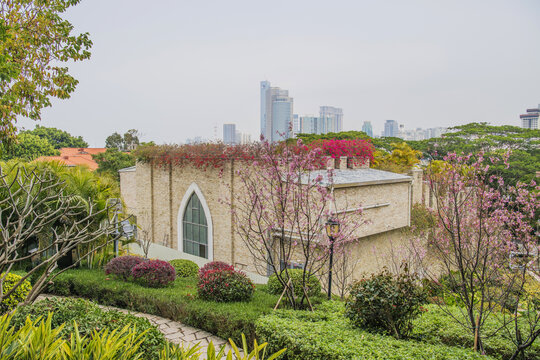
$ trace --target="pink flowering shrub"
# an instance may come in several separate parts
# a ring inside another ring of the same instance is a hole
[[[206,264],[201,268],[199,270],[199,278],[203,276],[207,272],[213,270],[234,270],[234,267],[224,262],[218,261],[213,261]]]
[[[338,158],[342,156],[367,159],[373,160],[374,147],[370,140],[359,139],[345,140],[331,139],[333,140],[322,140],[316,141],[310,144],[309,147],[321,149],[323,155],[331,156],[333,158]]]
[[[252,299],[255,289],[255,287],[252,281],[242,272],[231,269],[216,269],[212,270],[209,270],[200,275],[198,285],[198,294],[201,299],[219,302],[248,301]]]
[[[164,287],[175,280],[176,274],[174,267],[166,261],[158,260],[148,260],[150,261],[143,262],[135,266],[132,270],[132,278],[142,283],[143,285],[151,287]]]
[[[114,258],[107,263],[105,267],[105,274],[109,275],[113,275],[118,277],[125,281],[129,280],[131,276],[133,267],[147,260],[141,257],[128,255]]]

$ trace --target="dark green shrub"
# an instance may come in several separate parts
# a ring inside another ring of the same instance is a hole
[[[27,280],[25,280],[6,298],[1,301],[0,306],[0,313],[4,313],[13,310],[20,303],[24,301],[32,288],[31,283]],[[16,274],[8,273],[3,282],[2,287],[2,293],[5,294],[13,288],[20,281],[22,277]],[[1,274],[2,277],[5,274]]]
[[[426,300],[426,295],[422,288],[417,285],[417,278],[415,274],[411,274],[405,266],[399,275],[394,275],[386,269],[377,274],[373,274],[368,278],[364,277],[350,287],[350,293],[346,303],[346,310],[345,314],[357,327],[377,332],[381,332],[392,335],[399,339],[408,336],[412,330],[412,321],[421,314],[421,306]]]
[[[60,298],[50,298],[35,303],[31,305],[23,306],[18,308],[12,320],[12,324],[15,328],[19,328],[23,326],[27,317],[35,321],[39,317],[46,318],[50,312],[52,315],[51,321],[53,329],[65,323],[65,327],[62,329],[61,336],[67,340],[74,331],[76,322],[81,336],[90,335],[94,330],[111,329],[120,329],[128,325],[139,334],[146,330],[140,349],[144,355],[143,358],[149,358],[156,359],[159,352],[166,341],[162,333],[146,319],[112,310],[108,311],[103,310],[95,304],[89,301],[82,299]]]
[[[353,327],[343,315],[343,303],[331,301],[322,304],[316,311],[278,310],[257,320],[256,327],[257,340],[268,342],[268,351],[272,352],[286,347],[285,358],[289,360],[347,360],[352,359],[391,360],[494,360],[489,356],[485,356],[468,349],[443,345],[430,344],[409,340],[400,340],[393,337],[380,334],[375,334]]]
[[[166,261],[160,260],[147,260],[149,261],[142,262],[132,268],[132,276],[134,280],[146,286],[153,287],[165,287],[175,280],[176,274],[174,267]]]
[[[288,282],[289,276],[292,278],[292,283],[296,297],[302,298],[304,294],[302,288],[303,282],[304,270],[300,269],[289,269],[282,271],[281,275],[285,282]],[[305,283],[308,296],[315,297],[321,294],[321,286],[320,282],[316,276],[307,273]],[[271,294],[280,295],[283,291],[284,286],[280,282],[275,274],[274,274],[269,277],[267,285],[267,289]]]
[[[129,280],[132,275],[132,269],[137,265],[148,260],[138,256],[126,255],[128,256],[122,256],[111,259],[105,266],[105,274],[109,275],[113,275],[118,277],[125,281]]]
[[[198,285],[198,294],[201,299],[219,302],[250,301],[256,288],[253,283],[243,272],[232,270],[209,270],[200,275]]]
[[[184,259],[175,259],[168,262],[175,268],[177,277],[185,278],[186,277],[192,277],[197,276],[199,269],[198,265],[194,262],[190,260]]]

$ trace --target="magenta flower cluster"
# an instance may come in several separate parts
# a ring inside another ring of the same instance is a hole
[[[206,272],[214,270],[221,270],[219,271],[226,270],[234,270],[233,266],[221,261],[213,261],[206,264],[202,267],[199,270],[199,277],[203,277]]]
[[[243,272],[234,270],[234,267],[222,262],[211,262],[201,269],[199,273],[198,290],[198,294],[201,299],[219,302],[248,301],[252,298],[255,290],[254,284]]]
[[[176,272],[173,266],[166,261],[158,260],[149,260],[136,265],[132,270],[132,276],[134,280],[138,281],[147,286],[152,287],[163,287],[174,281],[176,277]]]

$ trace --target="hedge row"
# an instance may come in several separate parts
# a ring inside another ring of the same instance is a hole
[[[425,342],[435,344],[444,344],[472,348],[474,341],[472,332],[467,332],[455,319],[463,318],[465,314],[463,310],[456,306],[450,306],[443,309],[436,305],[429,305],[425,307],[428,311],[420,317],[414,321],[414,325],[413,336]],[[502,316],[497,319],[497,314],[493,314],[486,321],[483,326],[483,333],[488,334],[495,333],[495,335],[482,339],[485,352],[489,355],[502,359],[506,359],[510,358],[516,348],[504,330],[500,330],[503,319]],[[526,359],[540,359],[540,341],[536,340],[526,352]],[[528,334],[527,324],[525,318],[521,325],[521,334]]]
[[[251,343],[255,338],[255,321],[259,317],[270,312],[277,301],[277,296],[271,295],[263,291],[256,291],[251,302],[221,303],[201,300],[196,297],[197,291],[197,278],[177,278],[173,284],[165,288],[147,288],[134,283],[119,281],[104,275],[102,270],[85,270],[81,269],[67,271],[58,276],[48,289],[50,293],[63,296],[78,296],[90,299],[104,305],[114,306],[140,312],[152,314],[178,321],[191,326],[199,328],[226,339],[230,338],[237,342],[241,341],[241,336],[243,332]]]
[[[291,360],[335,360],[366,359],[379,360],[396,359],[404,360],[408,359],[443,360],[468,360],[479,359],[488,360],[494,358],[487,356],[483,356],[471,350],[442,345],[436,345],[410,340],[398,340],[390,336],[378,335],[356,329],[342,315],[342,304],[324,303],[318,310],[312,313],[300,311],[280,310],[272,314],[261,317],[257,322],[257,334],[260,341],[265,341],[269,343],[269,351],[286,347],[286,359]]]

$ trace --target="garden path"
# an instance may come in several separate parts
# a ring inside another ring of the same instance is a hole
[[[142,317],[147,319],[161,331],[169,342],[176,344],[182,344],[188,347],[198,344],[201,346],[201,353],[206,355],[206,350],[211,340],[217,350],[219,350],[223,344],[227,346],[227,351],[232,348],[229,346],[227,341],[208,332],[165,318],[154,315],[142,313],[114,307],[99,305],[102,309],[119,311],[123,313],[128,313],[138,317]],[[47,295],[43,294],[38,297],[38,301],[41,299],[57,297],[59,296]]]

